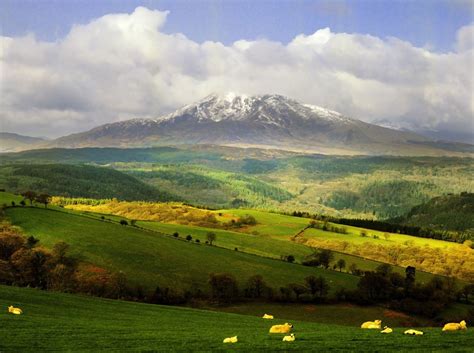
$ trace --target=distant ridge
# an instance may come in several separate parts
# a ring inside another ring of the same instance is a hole
[[[230,93],[223,95],[212,94],[195,103],[183,107],[170,114],[153,119],[134,119],[100,126],[88,131],[63,137],[46,144],[49,147],[137,147],[163,145],[198,144],[212,144],[245,147],[273,148],[294,151],[331,154],[352,154],[429,155],[452,154],[459,152],[451,146],[447,149],[437,145],[434,140],[408,131],[400,131],[363,122],[324,108],[298,102],[282,95],[271,95],[249,96]]]
[[[35,137],[25,136],[14,133],[0,132],[0,152],[13,152],[30,149],[46,141],[45,139]]]

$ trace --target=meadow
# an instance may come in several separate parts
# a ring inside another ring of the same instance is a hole
[[[353,263],[359,270],[373,270],[383,262],[392,263],[394,271],[404,275],[405,267],[411,264],[409,260],[401,266],[375,252],[371,254],[361,253],[360,249],[366,244],[376,246],[382,250],[394,246],[400,246],[405,248],[420,247],[438,250],[470,252],[461,244],[394,233],[387,233],[350,226],[342,226],[331,223],[329,225],[343,227],[348,234],[335,233],[328,230],[309,228],[310,219],[250,209],[229,209],[210,211],[215,215],[216,223],[210,223],[210,227],[200,227],[195,225],[202,223],[198,217],[207,218],[208,211],[177,204],[157,204],[98,201],[96,205],[86,200],[83,205],[79,199],[77,203],[66,200],[64,208],[84,212],[92,216],[96,212],[106,212],[130,219],[156,219],[162,222],[146,221],[138,221],[137,226],[162,232],[170,235],[177,232],[182,236],[190,235],[201,242],[207,241],[207,232],[214,232],[217,236],[216,245],[224,248],[236,249],[261,256],[280,258],[284,255],[293,255],[297,262],[301,262],[319,248],[334,250],[334,259],[330,266],[335,265],[340,258],[346,262],[346,272]],[[248,215],[254,217],[257,223],[236,228],[231,231],[221,229],[226,223]],[[434,276],[430,273],[433,267],[428,262],[418,267],[418,280],[425,283]],[[438,274],[447,275],[442,269],[436,268]],[[360,234],[367,234],[363,238]],[[388,239],[383,235],[388,234]],[[160,215],[165,212],[165,216]]]
[[[302,282],[305,277],[311,275],[322,275],[330,282],[331,290],[343,287],[354,288],[358,280],[357,276],[316,268],[312,268],[237,251],[173,238],[162,233],[153,232],[72,213],[49,209],[26,207],[7,208],[6,214],[13,224],[22,228],[26,235],[35,235],[44,246],[51,247],[59,241],[64,241],[71,245],[72,254],[77,256],[82,260],[111,271],[123,271],[132,284],[144,286],[147,290],[153,290],[157,285],[174,287],[178,283],[181,290],[194,286],[205,289],[209,273],[227,272],[234,275],[239,282],[243,283],[252,275],[261,274],[269,285],[273,287],[284,286],[291,282]]]
[[[82,352],[117,352],[121,351],[148,352],[184,351],[191,352],[231,351],[252,352],[329,352],[366,351],[369,346],[373,350],[388,352],[471,352],[474,345],[474,331],[443,333],[440,328],[422,328],[425,334],[421,336],[407,336],[402,334],[405,328],[395,328],[392,334],[384,335],[375,330],[361,330],[361,328],[292,320],[296,342],[282,342],[280,334],[268,334],[270,325],[289,321],[286,317],[278,317],[274,320],[264,320],[258,317],[177,307],[173,307],[100,299],[68,294],[45,292],[32,289],[0,286],[0,351],[5,352],[69,351]],[[19,316],[8,314],[6,308],[10,305],[22,307],[24,314]],[[239,342],[232,345],[222,344],[223,338],[238,335]],[[373,320],[372,316],[366,320]]]

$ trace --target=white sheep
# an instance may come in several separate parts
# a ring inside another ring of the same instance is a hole
[[[284,336],[282,340],[282,341],[286,342],[290,342],[295,341],[295,335],[293,334],[289,334],[291,335]]]
[[[232,336],[234,337],[229,337],[224,339],[223,342],[224,343],[234,343],[238,342],[238,340],[237,336]]]
[[[370,321],[364,322],[361,326],[361,328],[366,329],[381,329],[381,320],[373,320],[375,321]]]
[[[421,331],[416,330],[412,329],[409,329],[404,332],[405,335],[422,335],[425,334]]]
[[[8,308],[8,312],[13,314],[18,315],[22,314],[23,312],[20,308],[12,307],[14,306],[9,306]]]
[[[467,325],[465,321],[463,320],[459,323],[449,323],[445,324],[442,330],[443,331],[450,331],[465,330],[467,329]]]
[[[274,325],[270,328],[269,332],[272,333],[290,333],[290,332],[294,325],[287,323],[284,324],[280,325]]]

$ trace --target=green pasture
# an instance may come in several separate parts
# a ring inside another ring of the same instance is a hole
[[[205,287],[210,273],[228,272],[234,275],[242,285],[249,277],[257,274],[262,275],[268,284],[276,288],[291,283],[302,283],[307,275],[323,275],[329,282],[332,290],[342,287],[355,288],[358,278],[352,275],[294,264],[227,249],[187,241],[133,227],[86,217],[82,215],[40,208],[17,207],[7,209],[6,214],[14,224],[21,227],[27,235],[33,235],[40,239],[41,244],[49,247],[62,240],[71,245],[72,253],[83,260],[113,271],[123,271],[131,283],[143,285],[148,290],[154,289],[157,285],[176,287],[184,289],[193,286]]]
[[[393,352],[471,352],[474,345],[474,331],[470,329],[464,332],[443,333],[440,328],[422,328],[425,334],[421,336],[403,336],[404,328],[395,328],[392,334],[384,335],[375,330],[364,330],[354,327],[291,320],[284,316],[271,321],[252,316],[174,307],[99,299],[67,294],[44,292],[33,289],[0,286],[0,352],[42,352],[46,351],[77,352],[228,352],[238,351],[243,352],[365,352],[370,351]],[[268,334],[270,325],[288,322],[294,324],[295,342],[282,342],[282,334]],[[18,316],[7,313],[9,304],[23,308],[23,314]],[[230,345],[222,343],[223,338],[238,335],[238,342]],[[371,312],[366,320],[373,320]]]

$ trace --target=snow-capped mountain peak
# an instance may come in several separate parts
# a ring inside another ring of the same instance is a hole
[[[282,125],[286,119],[295,115],[302,119],[307,120],[348,121],[352,120],[338,113],[315,105],[303,104],[284,96],[275,94],[269,95],[258,95],[250,96],[233,92],[229,92],[225,94],[212,94],[195,103],[185,106],[170,114],[155,119],[155,121],[161,123],[173,121],[183,116],[192,116],[197,122],[211,122],[251,120],[264,122],[268,124],[277,125]]]
[[[208,144],[258,146],[318,151],[349,151],[376,153],[398,153],[402,146],[410,146],[406,149],[427,148],[423,145],[428,139],[413,133],[393,130],[349,118],[337,112],[314,105],[301,103],[293,99],[277,94],[249,95],[231,92],[223,94],[212,94],[192,104],[187,105],[170,114],[154,119],[137,119],[100,126],[84,133],[69,136],[56,140],[54,145],[79,146],[101,145],[112,146],[137,146],[191,144]]]

